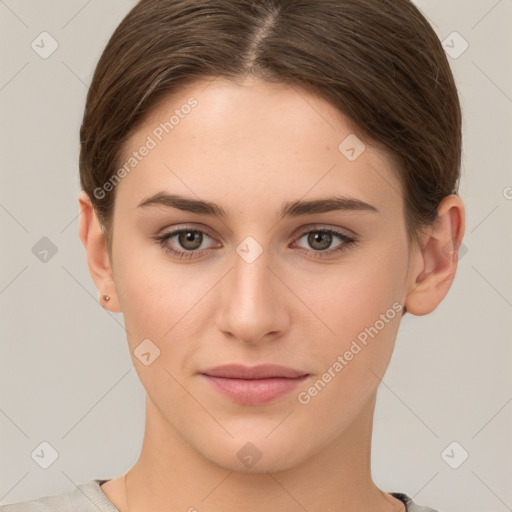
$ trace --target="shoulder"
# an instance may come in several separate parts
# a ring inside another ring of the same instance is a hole
[[[69,495],[65,494],[43,497],[34,500],[4,505],[0,506],[0,512],[41,512],[52,511],[59,512],[70,511],[72,510],[72,506]]]
[[[427,506],[423,506],[418,504],[413,501],[411,497],[404,493],[394,492],[388,493],[403,502],[406,506],[408,512],[438,512],[437,510]]]
[[[119,512],[117,508],[111,503],[101,489],[100,486],[105,480],[93,480],[77,485],[72,491],[57,495],[42,497],[34,500],[4,505],[0,506],[0,512]]]

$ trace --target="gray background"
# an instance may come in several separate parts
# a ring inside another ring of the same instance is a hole
[[[140,450],[144,425],[144,394],[128,354],[122,315],[108,313],[99,304],[97,291],[88,271],[85,254],[78,236],[78,135],[87,89],[96,63],[111,33],[135,2],[124,0],[56,0],[50,1],[0,0],[2,64],[0,71],[1,155],[0,223],[2,240],[0,279],[1,337],[0,374],[0,505],[68,491],[91,478],[111,478],[124,472],[135,462]],[[460,92],[464,117],[463,177],[460,194],[466,205],[467,225],[457,276],[448,296],[431,315],[420,317],[407,314],[402,322],[393,358],[380,388],[375,417],[372,466],[375,482],[384,490],[406,492],[417,502],[446,511],[503,511],[512,509],[512,389],[511,376],[512,344],[511,213],[512,209],[511,136],[512,99],[511,46],[512,0],[417,0],[439,36],[458,53],[463,41],[449,36],[456,30],[470,46],[457,58],[449,57]],[[45,470],[31,456],[45,440],[58,452],[58,459]],[[30,47],[34,40],[47,52],[51,41],[38,36],[47,30],[60,46],[45,60]],[[58,252],[40,252],[48,248],[47,237]],[[463,449],[470,455],[461,465]]]

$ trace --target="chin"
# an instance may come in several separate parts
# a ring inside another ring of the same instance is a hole
[[[203,436],[199,441],[202,446],[195,446],[196,451],[206,459],[218,466],[234,472],[253,474],[285,471],[299,465],[309,457],[313,455],[312,447],[297,439],[287,436],[282,437],[275,435],[274,439],[264,437],[270,432],[266,429],[265,433],[255,432],[253,436],[246,434],[240,437],[217,439],[210,443],[203,445],[204,440]]]

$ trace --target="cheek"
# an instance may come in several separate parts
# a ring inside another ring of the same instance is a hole
[[[160,362],[174,361],[178,360],[179,353],[192,348],[183,343],[174,343],[173,340],[198,339],[195,334],[200,327],[202,317],[199,313],[203,298],[209,287],[213,287],[218,278],[205,271],[201,276],[200,268],[187,264],[179,265],[169,259],[163,250],[146,242],[123,244],[117,252],[115,271],[116,288],[121,305],[129,344],[132,353],[143,340],[148,339],[155,343],[160,350]]]
[[[401,265],[392,259],[379,258],[380,264],[371,262],[367,265],[363,262],[343,266],[322,275],[318,274],[313,278],[302,282],[298,294],[306,299],[305,301],[317,318],[324,323],[326,335],[341,340],[354,337],[368,327],[372,325],[388,312],[388,317],[394,318],[397,308],[396,304],[400,303],[402,290],[401,286],[405,276],[400,269]]]
[[[308,387],[301,389],[302,394],[297,397],[300,403],[321,422],[328,424],[335,419],[339,427],[357,414],[360,408],[376,391],[384,375],[390,361],[401,317],[401,305],[392,292],[392,284],[379,290],[368,275],[356,277],[352,275],[350,279],[343,279],[344,287],[338,287],[336,292],[319,296],[317,304],[324,306],[323,320],[335,333],[321,327],[326,334],[322,337],[310,335],[311,342],[309,352],[313,360],[321,362],[317,367],[318,373]]]
[[[402,314],[402,284],[404,277],[405,262],[400,260],[395,252],[388,249],[387,255],[380,251],[372,252],[372,257],[365,261],[366,257],[330,271],[329,275],[318,276],[306,282],[298,293],[302,297],[307,297],[306,302],[315,316],[306,328],[311,339],[319,339],[319,335],[313,336],[313,327],[316,333],[321,333],[322,345],[311,346],[311,350],[316,351],[326,369],[332,366],[340,355],[344,359],[343,372],[339,371],[336,375],[345,374],[343,380],[349,377],[359,383],[365,381],[373,384],[377,379],[369,370],[378,375],[382,375],[390,359]]]
[[[176,310],[178,294],[175,290],[177,286],[170,267],[166,269],[153,255],[158,255],[157,248],[147,241],[143,242],[137,239],[137,235],[122,234],[123,228],[118,229],[118,244],[114,251],[114,273],[116,288],[129,337],[134,344],[139,338],[161,337],[165,330],[169,329]]]

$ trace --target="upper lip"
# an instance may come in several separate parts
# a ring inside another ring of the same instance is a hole
[[[307,375],[305,372],[278,365],[270,364],[264,364],[251,367],[237,364],[230,364],[216,367],[200,372],[208,376],[217,377],[247,379],[284,378],[295,378]]]

